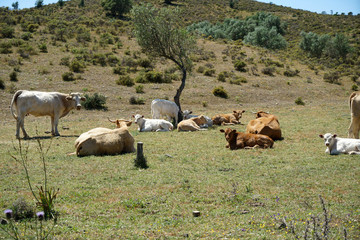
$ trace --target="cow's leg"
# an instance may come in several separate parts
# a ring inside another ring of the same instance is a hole
[[[59,131],[58,133],[58,128],[59,116],[56,116],[55,114],[54,119],[54,120],[52,124],[52,135],[56,136],[60,136]]]
[[[29,138],[29,136],[25,130],[24,125],[24,121],[25,115],[21,114],[19,115],[18,116],[17,121],[17,125],[16,138],[18,138],[19,139],[20,137],[19,133],[20,129],[18,128],[21,128],[25,139]]]
[[[349,126],[348,133],[348,137],[350,138],[354,138],[359,139],[360,122],[360,118],[358,117],[356,117],[352,116],[351,121],[350,128]]]

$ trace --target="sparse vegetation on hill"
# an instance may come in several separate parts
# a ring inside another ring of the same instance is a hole
[[[332,221],[325,221],[328,239],[359,239],[358,158],[350,156],[329,156],[324,154],[325,146],[317,135],[330,131],[346,137],[349,122],[348,95],[360,86],[360,16],[318,14],[250,0],[222,1],[218,0],[146,1],[154,7],[149,14],[165,34],[171,29],[180,34],[168,35],[163,40],[174,40],[175,45],[165,45],[156,33],[149,41],[158,43],[158,48],[141,39],[135,31],[137,20],[131,12],[113,13],[105,6],[106,0],[71,0],[20,10],[0,9],[0,105],[1,109],[0,160],[0,209],[6,209],[20,197],[29,198],[19,166],[10,160],[8,151],[12,149],[16,123],[8,109],[13,94],[19,89],[84,93],[87,99],[80,111],[71,111],[61,122],[63,135],[52,139],[44,133],[49,126],[49,119],[27,115],[25,122],[27,129],[44,142],[53,141],[53,146],[49,153],[48,173],[55,185],[61,189],[55,204],[60,218],[53,231],[57,239],[143,239],[179,238],[206,239],[238,238],[271,239],[289,239],[322,232],[318,226],[324,211],[329,211]],[[74,139],[84,132],[97,127],[114,128],[105,118],[127,119],[138,113],[151,118],[150,103],[155,98],[173,100],[184,78],[184,65],[186,69],[186,84],[178,99],[184,109],[209,116],[245,109],[240,125],[230,126],[239,131],[245,131],[246,123],[254,117],[249,111],[265,110],[277,115],[284,131],[284,140],[275,143],[274,149],[234,151],[225,148],[226,141],[217,128],[191,133],[139,133],[134,123],[129,129],[135,140],[143,142],[148,168],[139,170],[134,166],[132,154],[113,156],[79,158],[65,155],[74,151]],[[180,65],[162,51],[178,54],[189,46],[190,50]],[[134,0],[131,4],[135,12],[146,7],[142,1]],[[29,155],[37,154],[30,139]],[[160,22],[157,18],[159,13],[167,13]],[[202,36],[184,30],[196,29]],[[325,200],[319,207],[318,194]],[[202,214],[198,217],[191,215],[195,210]],[[29,171],[34,171],[33,165],[29,163]],[[34,182],[41,180],[34,175]],[[94,109],[107,111],[88,111]]]

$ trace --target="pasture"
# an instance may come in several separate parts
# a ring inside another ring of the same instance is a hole
[[[142,111],[149,116],[150,106],[137,107],[142,109],[126,109],[119,114],[118,110],[102,111],[74,111],[60,120],[59,129],[61,136],[51,139],[44,132],[50,129],[50,118],[25,117],[25,127],[31,137],[39,135],[44,146],[51,144],[47,157],[49,185],[61,189],[54,208],[61,214],[54,232],[56,239],[182,239],[188,237],[192,239],[294,239],[295,235],[290,230],[290,225],[294,226],[296,234],[303,237],[307,220],[312,221],[313,216],[324,217],[319,195],[324,199],[327,211],[332,217],[330,224],[330,239],[342,239],[346,228],[348,239],[360,239],[360,213],[359,194],[360,164],[359,157],[346,155],[335,156],[325,155],[324,141],[317,136],[327,132],[336,133],[340,136],[346,137],[350,119],[347,97],[344,93],[337,101],[327,102],[320,101],[304,106],[285,104],[270,107],[266,104],[244,104],[238,108],[246,110],[241,120],[243,124],[232,127],[243,132],[249,120],[253,119],[252,110],[266,110],[278,116],[285,140],[275,142],[273,149],[238,150],[234,151],[225,148],[226,141],[220,127],[198,132],[171,132],[137,133],[137,125],[131,125],[130,130],[136,141],[144,142],[144,154],[150,167],[145,170],[135,169],[133,162],[136,154],[97,157],[93,156],[80,158],[65,155],[74,151],[74,141],[81,133],[98,126],[115,128],[106,118],[126,118],[136,111]],[[7,109],[3,109],[1,125],[0,144],[0,180],[1,184],[0,199],[1,209],[9,208],[16,199],[22,197],[31,202],[33,198],[28,188],[23,168],[10,157],[9,153],[16,154],[15,123]],[[36,140],[21,141],[23,145],[29,144],[29,171],[34,186],[42,182],[41,166]],[[194,110],[211,116],[219,112],[230,112],[234,105],[226,109],[219,105]],[[285,219],[288,228],[281,228],[281,219]],[[200,217],[193,217],[192,212],[196,210],[200,211]],[[5,238],[4,233],[0,230],[0,238]]]

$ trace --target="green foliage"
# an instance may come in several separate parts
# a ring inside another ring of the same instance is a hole
[[[86,99],[82,104],[85,109],[90,110],[107,110],[107,107],[105,106],[106,102],[106,97],[100,94],[96,93],[95,93],[91,96],[87,94],[84,96]]]
[[[152,70],[153,66],[153,65],[149,58],[142,58],[137,61],[137,65],[138,65],[144,68],[151,68]]]
[[[79,6],[80,7],[84,7],[85,5],[85,0],[80,0],[78,7]]]
[[[315,33],[309,32],[310,33],[301,32],[301,36],[302,38],[300,44],[300,48],[305,51],[309,53],[312,57],[320,57],[324,55],[328,56],[332,58],[340,58],[338,57],[346,58],[347,54],[351,52],[351,48],[348,39],[342,34],[336,34],[333,38],[326,34],[324,35],[319,35]]]
[[[27,27],[27,31],[31,32],[32,33],[36,32],[39,27],[39,24],[28,24]]]
[[[274,76],[275,68],[276,67],[266,67],[262,69],[261,72],[266,75],[273,76]]]
[[[135,81],[138,83],[171,83],[172,79],[173,78],[164,78],[163,74],[161,72],[153,71],[150,71],[146,72],[142,72],[137,76]]]
[[[40,52],[45,53],[47,53],[48,52],[46,43],[40,43],[38,47],[39,47]]]
[[[34,208],[30,206],[28,202],[27,203],[23,197],[19,198],[12,204],[13,216],[16,222],[17,221],[32,218],[34,215]]]
[[[50,219],[54,218],[57,214],[54,210],[54,202],[59,192],[59,189],[49,188],[51,189],[44,190],[43,186],[39,187],[41,188],[38,187],[39,192],[39,196],[37,204],[44,212],[45,214],[45,219]]]
[[[62,77],[63,81],[73,81],[75,80],[75,76],[74,76],[73,72],[66,72],[62,74]]]
[[[9,78],[10,76],[10,81],[17,82],[18,80],[17,76],[17,72],[15,71],[14,71],[10,73]]]
[[[70,64],[69,67],[71,71],[76,72],[78,73],[83,72],[86,67],[85,63],[82,61],[75,59],[73,59]]]
[[[129,87],[133,86],[135,84],[133,79],[128,75],[124,76],[120,76],[118,80],[117,79],[116,84]]]
[[[144,85],[140,85],[142,84],[138,85],[135,87],[136,93],[144,93]]]
[[[64,6],[65,3],[64,0],[58,0],[58,4],[60,8]]]
[[[0,52],[1,54],[5,54],[12,53],[12,46],[11,42],[5,41],[7,42],[1,42],[0,45]]]
[[[351,89],[354,91],[358,91],[359,89],[358,85],[354,84],[353,84]]]
[[[32,34],[30,32],[26,32],[21,35],[21,39],[22,39],[26,41],[30,40],[32,38]]]
[[[208,69],[210,68],[206,68],[204,72],[204,75],[207,76],[213,76],[215,74],[216,70],[213,68]]]
[[[305,104],[301,97],[299,97],[295,100],[295,104],[298,105],[305,105]]]
[[[234,64],[234,68],[238,71],[242,72],[246,72],[246,68],[244,67],[246,67],[246,63],[240,60],[237,60]]]
[[[188,27],[188,31],[194,31],[206,37],[210,36],[216,39],[221,38],[225,38],[234,40],[243,39],[248,43],[270,49],[280,49],[284,48],[288,45],[282,36],[285,32],[286,25],[280,22],[280,18],[269,13],[259,12],[254,15],[246,18],[245,20],[231,19],[225,19],[223,23],[218,23],[214,25],[207,21],[196,23]]]
[[[226,77],[224,73],[222,72],[218,74],[217,80],[221,82],[226,82]]]
[[[70,64],[70,57],[68,56],[66,57],[64,57],[60,59],[60,65],[68,66],[69,68]]]
[[[18,10],[19,6],[19,4],[17,0],[16,2],[12,3],[12,6],[14,10]]]
[[[245,77],[241,76],[237,76],[230,80],[230,84],[242,85],[240,84],[244,83],[247,83],[247,79]]]
[[[129,103],[132,105],[144,105],[145,103],[145,99],[141,98],[139,98],[132,96],[131,98],[130,96]]]
[[[35,5],[36,8],[40,8],[43,7],[43,0],[36,0]]]
[[[332,72],[324,73],[323,79],[325,80],[323,81],[333,84],[341,85],[340,78],[340,73],[337,71]]]
[[[0,28],[0,34],[1,38],[13,38],[15,33],[15,29],[12,27],[4,23],[1,23]]]
[[[296,70],[286,69],[283,74],[285,75],[283,76],[292,77],[296,76],[298,75],[300,71],[298,70]]]
[[[228,94],[226,90],[222,87],[224,86],[217,86],[219,87],[215,87],[212,91],[213,95],[219,97],[227,99],[228,98]]]
[[[107,11],[108,14],[114,17],[121,17],[125,14],[129,12],[132,7],[132,1],[130,0],[102,0],[101,4],[105,11]]]

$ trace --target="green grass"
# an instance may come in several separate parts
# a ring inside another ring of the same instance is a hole
[[[73,145],[77,135],[95,126],[113,127],[107,121],[88,117],[90,111],[80,111],[60,120],[60,125],[71,126],[70,130],[59,130],[63,136],[53,139],[52,146],[47,156],[50,187],[60,187],[60,192],[56,201],[56,208],[60,213],[60,218],[54,232],[58,239],[114,239],[181,238],[188,236],[192,238],[281,239],[294,239],[294,235],[286,229],[278,229],[278,219],[286,217],[287,221],[293,221],[299,235],[305,228],[304,222],[313,215],[323,214],[318,195],[322,196],[333,219],[331,223],[331,239],[342,238],[343,228],[347,228],[349,239],[359,238],[359,162],[358,157],[345,155],[335,156],[326,155],[323,140],[317,136],[322,133],[333,132],[345,137],[350,115],[341,103],[331,107],[322,105],[309,107],[285,107],[269,110],[278,116],[283,130],[284,140],[276,142],[273,149],[242,150],[232,151],[225,148],[225,138],[218,128],[200,132],[184,133],[175,131],[162,133],[139,133],[136,126],[130,126],[131,132],[137,142],[144,142],[144,154],[150,167],[146,170],[139,170],[134,167],[135,154],[97,157],[93,156],[80,158],[65,155],[75,150]],[[7,209],[19,196],[31,201],[32,197],[27,187],[24,173],[20,165],[10,158],[8,151],[13,152],[10,138],[14,139],[15,123],[10,121],[2,128],[0,153],[2,156],[0,174],[1,188],[0,209]],[[36,150],[36,141],[25,141],[30,144],[30,174],[35,185],[41,181],[41,163]],[[30,121],[25,124],[29,134],[34,137],[35,125],[41,134],[50,119],[29,117]],[[253,116],[249,113],[245,113],[242,120],[247,123]],[[202,216],[195,218],[191,215],[194,210],[200,211]],[[246,125],[238,125],[235,129],[244,130]],[[44,139],[43,144],[49,145],[50,139]],[[5,236],[0,231],[0,237]]]

